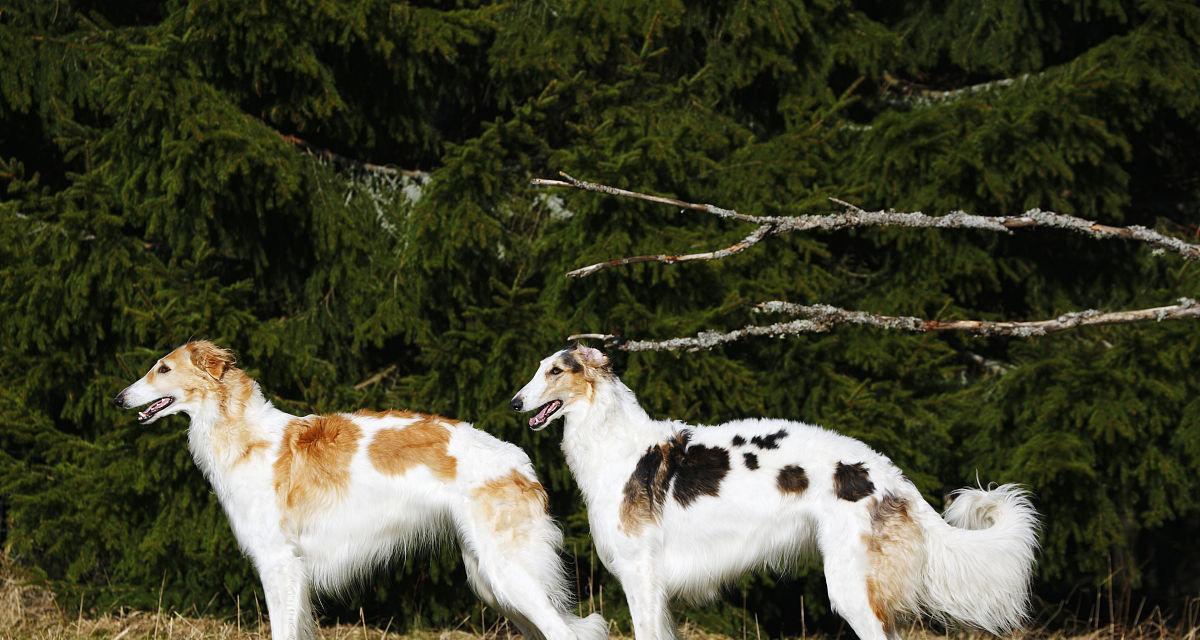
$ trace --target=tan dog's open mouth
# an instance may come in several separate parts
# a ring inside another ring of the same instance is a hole
[[[138,413],[138,422],[145,422],[174,402],[174,398],[168,396],[160,398],[151,403],[147,408]]]

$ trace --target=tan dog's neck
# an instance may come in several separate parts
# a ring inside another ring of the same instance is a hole
[[[270,424],[292,417],[275,408],[264,396],[258,384],[238,368],[230,368],[223,376],[219,391],[205,410],[192,417],[192,425],[189,431],[189,441],[196,461],[206,472],[227,470],[240,465],[251,459],[255,453],[269,449],[272,441]]]

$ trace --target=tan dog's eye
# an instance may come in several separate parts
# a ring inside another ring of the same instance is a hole
[[[170,372],[171,368],[164,364],[158,368],[157,373],[162,374],[166,374]]]
[[[562,369],[556,366],[549,370],[549,374],[551,375],[555,375],[555,376],[560,374],[564,371]]]

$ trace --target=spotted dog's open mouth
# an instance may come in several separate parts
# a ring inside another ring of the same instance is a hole
[[[562,401],[558,400],[553,400],[539,407],[539,408],[534,416],[528,420],[529,426],[536,431],[544,427],[547,423],[552,415],[556,413],[563,405]]]
[[[138,413],[138,421],[143,423],[149,420],[155,415],[172,404],[175,398],[169,397],[163,397],[156,400],[143,410]]]

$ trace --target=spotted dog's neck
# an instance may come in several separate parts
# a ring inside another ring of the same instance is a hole
[[[622,478],[628,475],[630,465],[634,464],[647,448],[672,436],[675,430],[671,423],[652,420],[638,402],[634,393],[615,377],[596,384],[594,397],[587,408],[570,412],[565,417],[564,435],[562,445],[569,466],[585,494],[589,499],[605,488],[613,487],[613,478]]]

